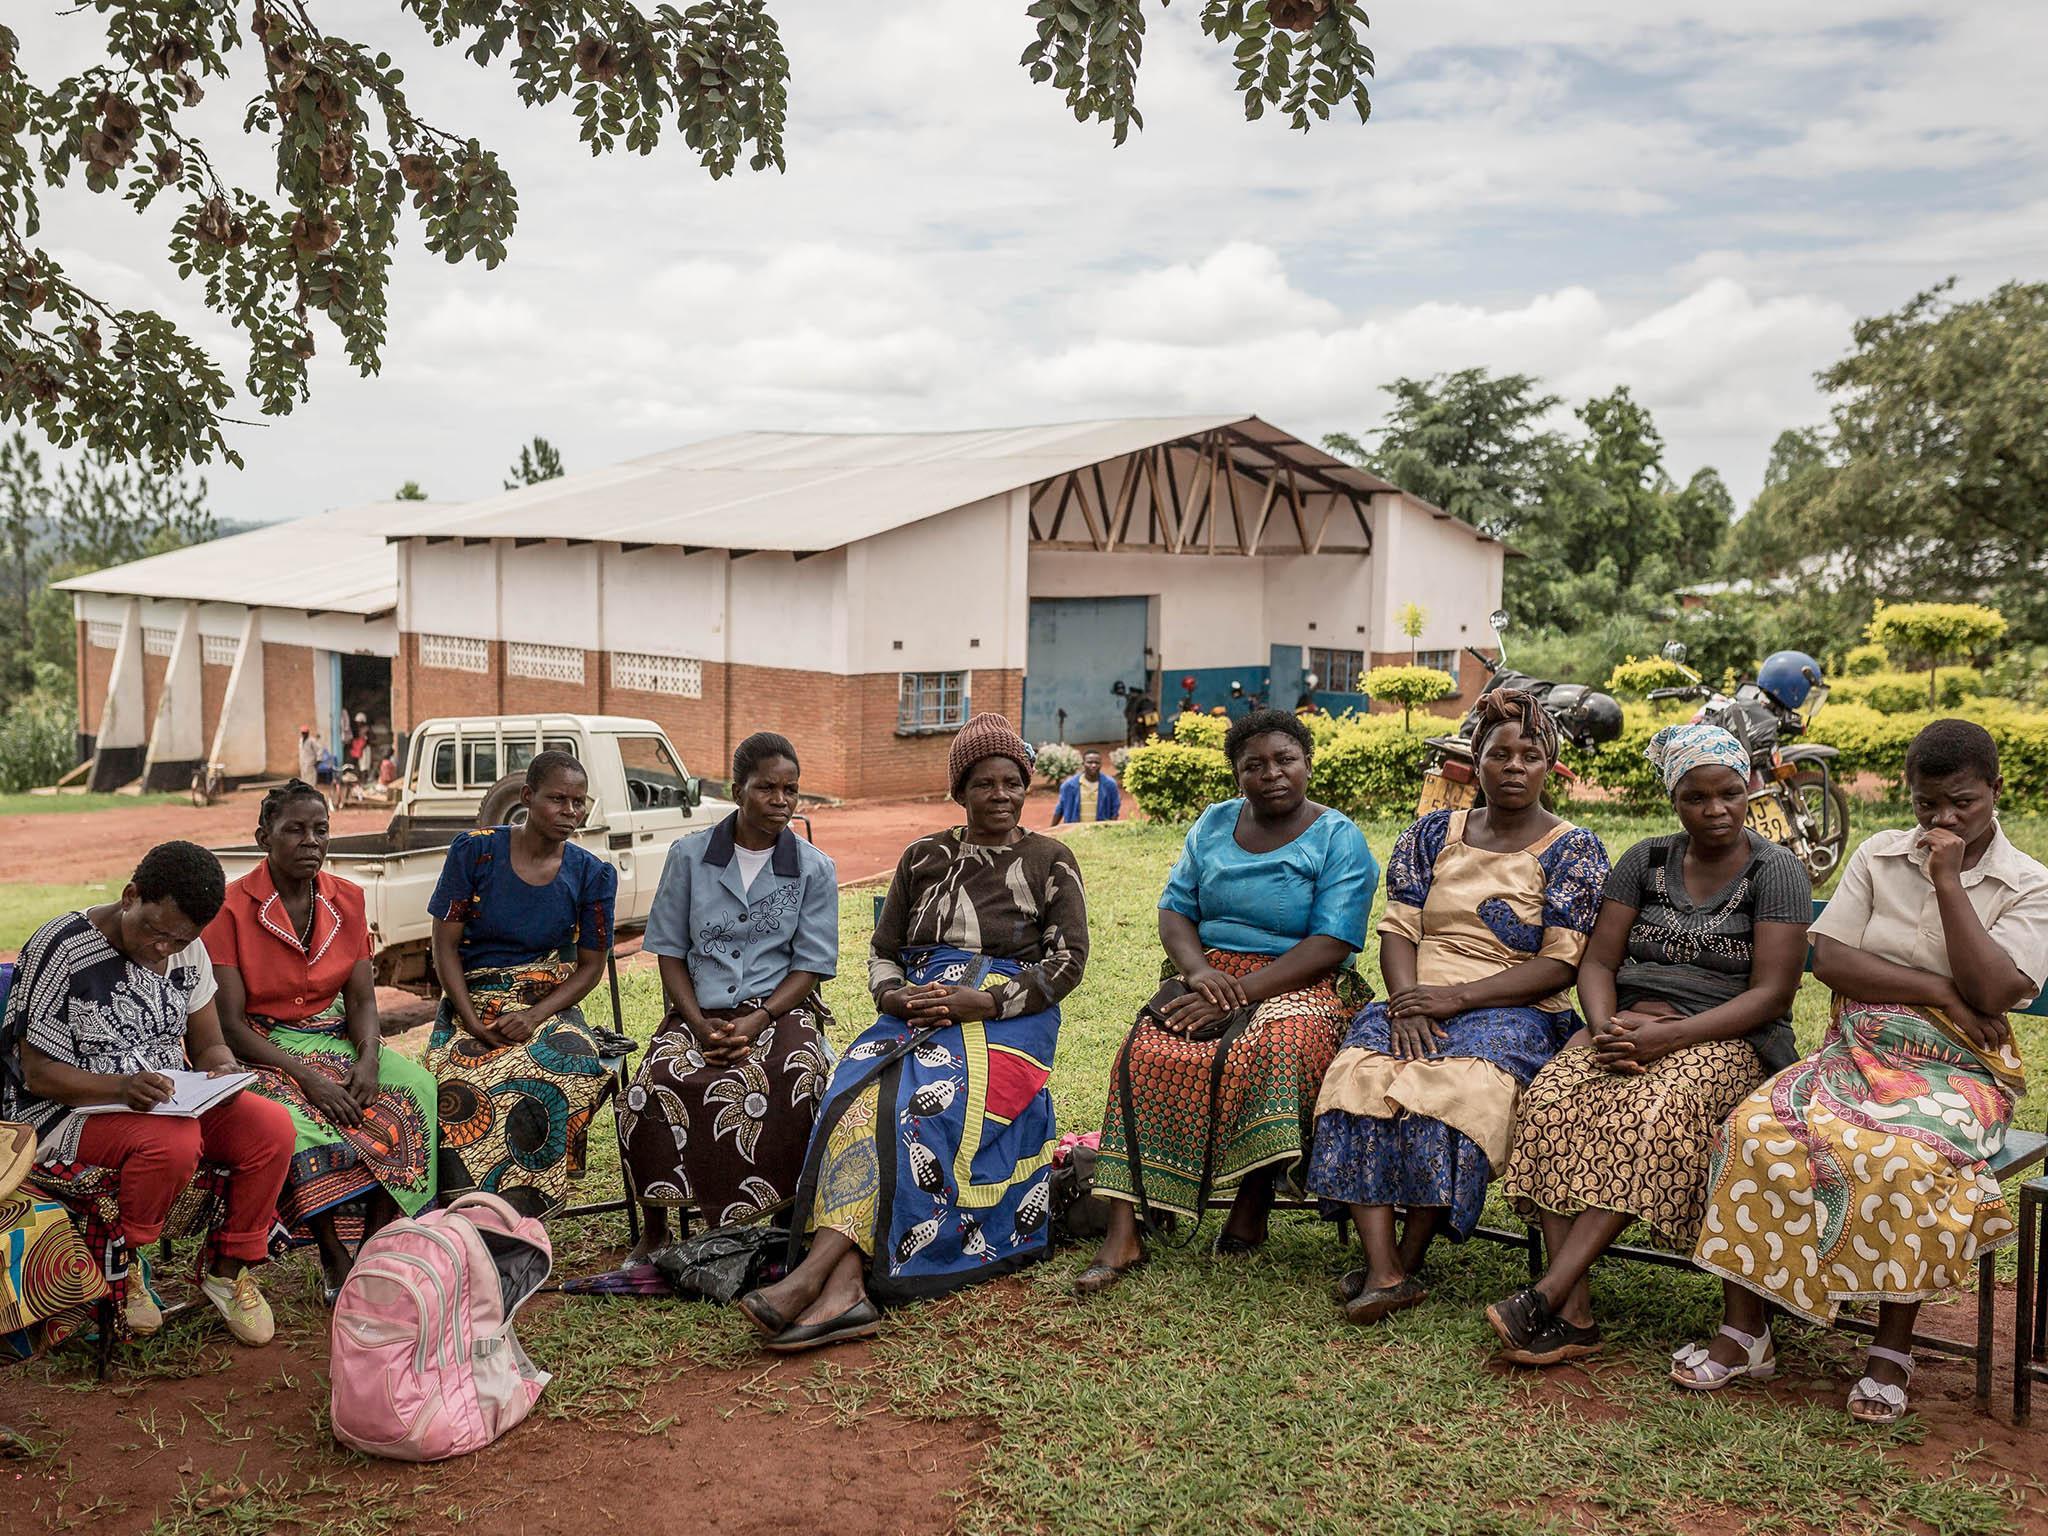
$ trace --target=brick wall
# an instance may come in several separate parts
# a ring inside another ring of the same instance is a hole
[[[394,722],[408,732],[426,719],[443,716],[546,712],[607,714],[650,719],[659,724],[694,773],[717,780],[727,777],[733,747],[756,729],[787,735],[800,754],[805,791],[840,798],[944,794],[950,733],[918,738],[896,736],[898,674],[892,671],[848,677],[812,669],[702,663],[702,697],[690,698],[613,687],[608,654],[588,651],[582,685],[504,676],[502,643],[491,644],[489,673],[481,674],[421,667],[416,634],[402,632],[393,674]],[[1014,671],[974,671],[972,704],[976,711],[998,710],[1014,721],[1021,715],[1022,673]]]
[[[115,655],[114,649],[91,646],[87,641],[87,624],[81,620],[77,625],[78,637],[80,708],[80,730],[87,735],[97,735],[100,729]]]
[[[311,648],[265,642],[262,649],[265,720],[265,754],[267,771],[273,774],[295,774],[298,766],[297,745],[299,728],[310,723],[314,702]]]
[[[211,756],[232,669],[231,665],[213,665],[201,663],[202,755]]]
[[[145,652],[142,657],[143,702],[143,726],[145,745],[153,734],[157,717],[157,712],[163,693],[169,658]]]

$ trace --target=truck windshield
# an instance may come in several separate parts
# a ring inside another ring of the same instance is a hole
[[[635,810],[680,807],[688,804],[687,776],[664,740],[657,736],[621,736],[619,742],[629,804]]]

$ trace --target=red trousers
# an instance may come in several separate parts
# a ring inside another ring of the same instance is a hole
[[[219,1253],[248,1262],[259,1262],[267,1256],[267,1239],[295,1147],[295,1130],[289,1110],[271,1100],[245,1090],[197,1119],[128,1113],[101,1114],[85,1118],[79,1142],[78,1161],[117,1170],[122,1233],[136,1251],[159,1238],[174,1203],[189,1185],[201,1160],[229,1168],[225,1217],[215,1235]]]

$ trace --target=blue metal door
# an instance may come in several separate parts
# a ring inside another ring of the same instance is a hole
[[[1137,597],[1034,599],[1030,603],[1023,732],[1034,743],[1063,739],[1070,742],[1121,742],[1126,734],[1122,700],[1112,690],[1119,679],[1134,691],[1145,687],[1148,670],[1147,645],[1148,597]]]

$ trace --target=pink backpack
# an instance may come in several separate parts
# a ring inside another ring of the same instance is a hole
[[[445,1209],[390,1223],[366,1242],[335,1303],[331,1336],[331,1418],[336,1439],[366,1454],[406,1461],[434,1461],[482,1449],[524,1419],[549,1379],[525,1354],[512,1328],[515,1311],[549,1278],[552,1251],[542,1225],[493,1194],[470,1192]]]

